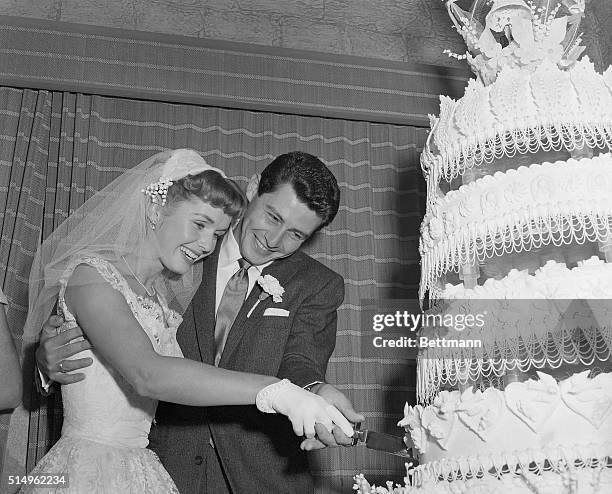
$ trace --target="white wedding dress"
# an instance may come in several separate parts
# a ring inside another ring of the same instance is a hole
[[[87,494],[91,493],[110,494],[147,494],[178,493],[176,486],[156,455],[147,448],[148,436],[157,406],[156,400],[139,396],[127,381],[94,351],[88,350],[78,354],[75,358],[91,357],[94,363],[81,371],[87,375],[85,380],[62,387],[64,418],[61,438],[36,466],[30,475],[52,475],[62,473],[68,474],[68,487],[60,485],[56,488],[37,486],[26,487],[20,492],[56,492],[60,494]],[[136,295],[116,268],[107,261],[92,257],[83,257],[70,263],[60,283],[59,305],[66,321],[61,329],[66,330],[76,325],[74,317],[68,310],[64,300],[64,292],[69,278],[77,265],[83,263],[93,266],[104,279],[124,296],[135,317],[151,341],[155,350],[162,355],[179,357],[183,356],[176,340],[176,331],[182,319],[180,315],[167,307],[166,303],[160,296],[160,303]],[[113,324],[111,313],[107,324]]]

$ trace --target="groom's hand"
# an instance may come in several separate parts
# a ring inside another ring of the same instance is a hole
[[[61,384],[69,384],[83,380],[86,376],[81,373],[67,373],[72,371],[86,367],[93,363],[91,358],[68,360],[74,355],[86,349],[90,349],[91,345],[88,340],[72,341],[83,336],[82,329],[76,327],[58,334],[57,330],[64,321],[60,316],[51,316],[47,321],[42,329],[40,343],[36,351],[36,359],[39,370],[52,380]]]
[[[315,430],[317,434],[315,438],[305,440],[300,444],[301,449],[308,451],[322,449],[327,447],[348,446],[352,445],[352,438],[343,433],[341,429],[336,426],[331,433],[322,424],[315,424]],[[328,383],[324,383],[313,386],[312,391],[322,397],[332,405],[334,405],[351,423],[363,422],[366,418],[355,411],[351,402],[344,394]]]

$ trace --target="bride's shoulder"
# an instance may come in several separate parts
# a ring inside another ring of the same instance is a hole
[[[109,261],[99,257],[87,255],[73,257],[68,264],[63,277],[64,283],[71,286],[85,284],[89,285],[103,282],[109,283],[115,288],[123,287],[125,284],[125,280],[113,263]]]
[[[104,308],[105,313],[115,315],[122,312],[124,308],[132,306],[132,297],[127,283],[113,264],[108,261],[98,258],[92,262],[92,258],[80,258],[74,262],[70,273],[60,292],[60,298],[64,298],[64,292],[67,302],[71,301],[74,308],[87,309],[96,308],[95,315],[98,308]]]

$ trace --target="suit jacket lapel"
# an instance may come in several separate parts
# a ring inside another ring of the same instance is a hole
[[[212,364],[214,361],[214,344],[215,310],[216,285],[218,258],[220,250],[219,247],[207,258],[203,260],[203,269],[201,286],[193,300],[195,325],[198,345],[202,359],[202,362]]]
[[[227,363],[239,345],[245,333],[250,326],[247,314],[257,302],[258,297],[262,292],[260,285],[256,283],[239,312],[229,333],[219,364],[221,368]],[[299,263],[294,261],[292,256],[285,259],[275,261],[269,266],[262,271],[262,275],[269,274],[277,278],[282,287],[295,273],[299,268]]]

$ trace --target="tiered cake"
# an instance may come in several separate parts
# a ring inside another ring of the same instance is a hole
[[[447,312],[488,314],[485,325],[464,329],[460,338],[481,340],[481,348],[421,348],[418,356],[418,406],[406,406],[401,424],[419,453],[420,466],[408,469],[405,486],[372,487],[359,475],[355,487],[360,493],[604,494],[612,490],[612,172],[612,70],[599,74],[586,56],[579,60],[583,50],[578,30],[585,6],[585,0],[477,0],[465,11],[451,0],[446,3],[452,20],[468,46],[466,54],[453,56],[467,60],[477,77],[469,82],[462,99],[441,98],[440,116],[431,118],[432,130],[421,159],[428,186],[427,209],[421,232],[422,273],[420,295],[439,310],[441,299]],[[436,338],[452,337],[453,328],[433,326],[421,329],[421,336]]]

